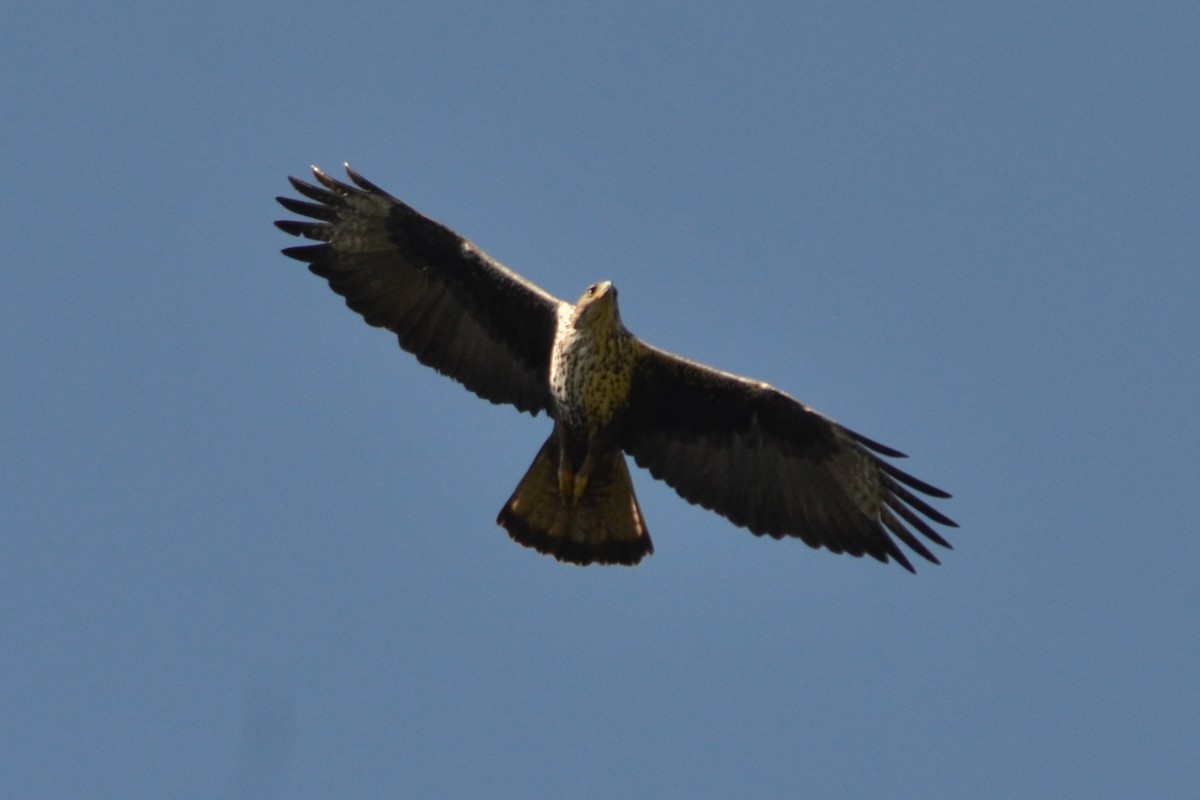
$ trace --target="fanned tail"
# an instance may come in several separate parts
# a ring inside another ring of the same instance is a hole
[[[565,562],[581,565],[598,564],[634,565],[654,550],[634,491],[624,456],[619,449],[604,455],[591,476],[582,497],[572,506],[560,499],[558,471],[559,448],[553,433],[540,450],[512,496],[502,509],[497,520],[514,541]]]

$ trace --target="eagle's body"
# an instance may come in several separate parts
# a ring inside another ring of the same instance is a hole
[[[573,563],[635,563],[653,550],[624,458],[616,442],[622,416],[627,409],[638,352],[636,339],[623,327],[616,306],[616,288],[607,282],[589,287],[574,308],[560,307],[548,375],[556,424],[545,446],[497,519],[517,541]]]
[[[607,282],[592,285],[574,306],[556,299],[485,255],[472,244],[346,169],[357,187],[338,182],[313,168],[322,188],[291,179],[296,190],[316,203],[279,198],[284,207],[318,222],[277,221],[281,230],[325,243],[285,249],[285,254],[305,262],[371,324],[393,330],[403,348],[486,399],[554,418],[554,429],[497,519],[514,540],[569,563],[636,563],[653,549],[623,455],[627,453],[689,501],[714,510],[759,535],[796,536],[813,546],[912,566],[890,536],[895,536],[928,561],[938,561],[904,523],[939,545],[950,546],[921,516],[950,527],[955,524],[912,493],[949,497],[879,458],[902,455],[839,425],[766,384],[727,373],[663,352],[640,341],[625,328],[618,313],[616,288]]]
[[[636,340],[622,325],[616,305],[617,290],[609,282],[590,286],[574,308],[561,308],[553,346],[549,375],[550,390],[554,400],[557,420],[573,428],[584,429],[593,434],[610,425],[614,417],[626,403],[631,389]]]

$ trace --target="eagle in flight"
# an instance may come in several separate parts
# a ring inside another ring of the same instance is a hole
[[[896,539],[930,563],[939,561],[914,532],[943,547],[951,546],[929,523],[957,526],[917,494],[946,499],[949,495],[884,461],[903,454],[846,428],[768,384],[712,368],[650,346],[627,331],[619,315],[616,286],[606,281],[590,285],[574,305],[556,298],[488,256],[473,243],[378,188],[345,165],[353,186],[312,168],[319,186],[290,177],[291,186],[307,200],[277,197],[283,207],[310,220],[276,221],[282,231],[321,243],[284,249],[282,254],[306,263],[370,325],[393,331],[403,349],[486,400],[552,418],[553,430],[496,520],[514,540],[569,564],[635,564],[654,550],[631,480],[625,453],[688,501],[710,509],[757,535],[798,538],[813,547],[912,566]]]

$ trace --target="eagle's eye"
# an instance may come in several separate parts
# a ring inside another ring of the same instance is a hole
[[[591,284],[587,289],[587,294],[590,296],[594,296],[596,292],[597,288],[597,284]]]

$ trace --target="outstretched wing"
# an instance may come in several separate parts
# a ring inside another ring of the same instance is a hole
[[[956,524],[913,493],[946,499],[949,495],[905,473],[878,457],[904,455],[844,428],[769,385],[723,372],[642,344],[637,362],[621,444],[637,463],[674,488],[684,499],[716,512],[759,535],[799,537],[809,545],[860,556],[866,554],[886,563],[891,557],[911,572],[913,567],[892,536],[929,561],[939,562],[913,531],[942,546],[950,546],[925,519],[956,528]]]
[[[316,240],[324,244],[286,248],[283,254],[304,262],[370,324],[394,331],[402,348],[414,354],[420,362],[456,380],[480,396],[495,403],[507,403],[534,414],[550,408],[547,374],[560,301],[500,264],[465,239],[368,182],[345,165],[353,186],[335,180],[314,167],[313,172],[320,187],[290,177],[294,190],[315,203],[280,196],[277,201],[288,210],[317,221],[276,221],[276,226],[290,234]]]

